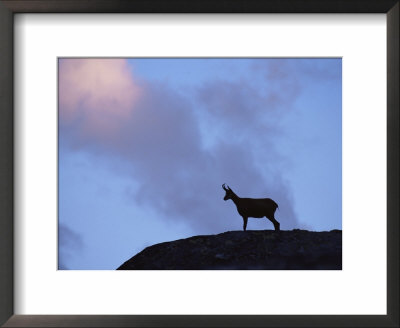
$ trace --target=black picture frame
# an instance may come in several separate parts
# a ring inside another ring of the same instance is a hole
[[[51,0],[0,0],[0,7],[0,323],[5,327],[193,327],[208,327],[399,327],[399,152],[400,148],[399,137],[399,0],[196,0],[61,0],[57,1]],[[387,17],[387,315],[256,315],[246,316],[214,315],[210,316],[196,315],[92,315],[14,315],[13,296],[14,274],[13,263],[14,177],[14,137],[13,84],[13,42],[14,14],[21,13],[130,13],[136,13],[385,13]]]

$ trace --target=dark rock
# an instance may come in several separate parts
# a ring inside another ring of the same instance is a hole
[[[196,236],[184,239],[156,244],[146,248],[120,266],[117,270],[260,270],[342,270],[342,230],[334,230],[327,232],[315,232],[296,229],[291,231],[276,231],[272,230],[256,231],[232,231],[214,235]]]

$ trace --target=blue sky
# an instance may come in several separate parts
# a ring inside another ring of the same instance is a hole
[[[320,231],[342,228],[342,88],[341,59],[335,59],[187,58],[163,59],[150,58],[146,59],[63,59],[59,61],[59,269],[114,269],[144,248],[153,244],[203,234],[215,234],[242,228],[242,220],[231,201],[224,202],[221,184],[226,183],[241,197],[270,197],[280,205],[276,215],[282,230],[301,229]],[[250,219],[247,230],[274,228],[267,219]]]

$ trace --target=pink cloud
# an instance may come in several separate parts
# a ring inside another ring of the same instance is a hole
[[[115,132],[124,121],[129,118],[132,113],[135,104],[141,94],[141,89],[134,80],[130,69],[126,60],[122,59],[73,59],[60,59],[59,64],[59,112],[61,124],[70,125],[79,119],[83,125],[82,128],[88,133],[94,135],[108,135]]]

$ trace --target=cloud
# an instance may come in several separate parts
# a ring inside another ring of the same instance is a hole
[[[130,116],[133,109],[135,101],[140,97],[140,87],[133,81],[127,65],[126,61],[122,59],[59,59],[59,106],[60,122],[68,124],[82,124],[80,132],[86,134],[91,134],[97,137],[107,136],[117,130],[122,122]]]
[[[228,183],[240,196],[257,198],[270,197],[277,201],[280,206],[280,213],[277,217],[284,218],[281,225],[285,229],[298,227],[293,198],[289,182],[285,179],[284,168],[286,164],[276,145],[278,139],[286,136],[280,125],[280,119],[292,110],[291,106],[296,96],[300,91],[300,85],[295,81],[286,81],[291,79],[285,69],[279,64],[280,73],[272,72],[262,76],[262,82],[268,86],[264,88],[257,88],[249,81],[211,81],[203,85],[198,91],[199,100],[209,125],[213,126],[219,130],[215,134],[218,141],[214,143],[213,149],[218,156],[221,172],[220,176],[225,176]],[[278,95],[275,90],[284,85],[292,85],[295,90],[291,92],[291,97]],[[257,69],[263,74],[262,68],[268,71],[269,66],[265,67],[261,66]]]
[[[81,236],[66,225],[59,222],[58,229],[58,268],[61,270],[67,270],[69,267],[68,262],[72,257],[75,254],[85,246],[81,237]]]
[[[161,217],[172,223],[176,220],[184,221],[197,233],[208,233],[241,228],[240,218],[231,204],[223,202],[222,183],[228,183],[240,197],[270,197],[278,202],[280,209],[277,219],[281,218],[281,228],[286,229],[298,227],[289,185],[280,169],[279,153],[274,146],[274,139],[279,130],[277,126],[279,116],[284,114],[278,112],[280,99],[274,99],[274,90],[261,91],[245,82],[211,81],[199,87],[195,93],[183,96],[165,84],[136,81],[124,60],[80,60],[76,64],[73,59],[60,62],[60,140],[74,148],[94,153],[103,160],[123,162],[117,174],[123,174],[140,186],[129,193],[138,206],[148,206],[157,211]],[[272,224],[266,223],[265,228],[272,228]]]

